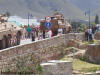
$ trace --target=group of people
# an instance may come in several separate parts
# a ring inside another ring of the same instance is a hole
[[[87,27],[85,31],[85,40],[87,41],[91,41],[95,38],[94,37],[96,31],[96,27],[94,26],[90,27]]]
[[[30,39],[32,37],[33,38],[34,35],[35,35],[36,30],[33,28],[32,27],[27,27],[27,28],[23,27],[22,39],[24,40],[24,39]],[[33,42],[35,39],[32,39]],[[35,37],[34,38],[35,38]]]
[[[30,40],[35,41],[35,37],[36,38],[39,40],[41,40],[47,38],[51,38],[53,35],[52,30],[49,29],[45,31],[42,31],[38,28],[30,26],[26,27],[28,28],[23,27],[23,31],[22,38],[23,40],[28,39],[32,39]]]

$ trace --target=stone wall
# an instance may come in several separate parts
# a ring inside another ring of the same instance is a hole
[[[60,55],[62,51],[59,51],[63,48],[61,46],[65,44],[65,39],[64,35],[60,36],[57,36],[50,39],[47,39],[40,41],[28,44],[14,47],[6,49],[0,51],[0,70],[5,70],[5,68],[9,65],[13,66],[13,68],[16,64],[15,65],[16,61],[16,58],[18,58],[18,59],[29,55],[33,53],[39,60],[39,61],[46,60],[44,61],[54,59],[53,57],[55,56],[55,57]]]
[[[100,40],[100,32],[97,32],[95,35],[95,39]]]
[[[66,34],[65,37],[67,40],[71,40],[72,39],[76,40],[80,40],[84,41],[85,39],[85,35],[82,33],[68,33],[70,34]]]
[[[25,65],[30,63],[29,61],[29,57],[32,56],[33,56],[34,59],[34,56],[36,60],[37,59],[39,63],[41,62],[45,62],[49,60],[52,60],[57,59],[64,55],[64,48],[66,47],[69,40],[70,39],[79,39],[84,40],[83,35],[84,34],[68,34],[64,35],[56,36],[50,39],[47,39],[31,43],[27,44],[14,47],[5,49],[0,51],[0,72],[1,70],[4,71],[10,67],[11,70],[11,68],[13,69],[17,68],[16,67],[17,62],[20,60],[24,60],[25,64],[26,63]]]
[[[72,75],[72,62],[66,61],[52,60],[52,61],[47,62],[49,63],[45,63],[41,64],[41,65],[43,69],[43,75]]]
[[[87,46],[89,47],[87,48],[85,56],[89,59],[89,61],[93,62],[94,63],[99,63],[100,65],[100,45],[98,44],[92,44]]]

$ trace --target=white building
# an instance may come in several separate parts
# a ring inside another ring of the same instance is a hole
[[[24,19],[18,16],[13,16],[9,17],[8,21],[11,22],[15,23],[20,26],[21,25],[28,25],[28,21],[29,21],[29,25],[39,26],[40,24],[40,22],[38,22],[37,18],[34,17],[34,18],[27,20],[29,19]]]

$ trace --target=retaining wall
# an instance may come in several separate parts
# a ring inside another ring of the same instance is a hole
[[[39,62],[45,62],[49,60],[53,60],[58,58],[64,55],[64,48],[66,47],[69,40],[70,39],[79,39],[84,40],[83,34],[68,34],[64,35],[56,36],[50,39],[47,39],[31,43],[23,45],[17,46],[10,48],[5,49],[0,51],[0,72],[1,70],[4,71],[10,66],[10,68],[16,68],[16,64],[18,60],[22,60],[22,59],[26,61],[24,61],[25,63],[28,62],[29,64],[28,57],[30,57],[30,55],[34,55]]]

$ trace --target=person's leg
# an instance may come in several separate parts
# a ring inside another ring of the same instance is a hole
[[[87,34],[85,32],[85,41],[87,41]]]
[[[28,33],[28,40],[30,37],[30,33]]]
[[[92,34],[92,39],[94,39],[94,34]]]
[[[89,34],[87,32],[87,41],[89,41]]]
[[[89,33],[89,42],[91,39],[91,35]]]
[[[91,40],[93,40],[93,34],[91,34]]]
[[[29,37],[29,31],[27,37],[28,39]]]
[[[32,37],[32,41],[35,41],[33,39],[33,35]]]
[[[32,41],[35,41],[35,36],[32,36]]]
[[[34,37],[34,42],[35,40],[35,35]]]
[[[92,38],[92,34],[90,34],[90,38],[91,42],[93,39]]]
[[[89,38],[89,34],[87,32],[87,38],[86,36],[87,40],[87,42]]]
[[[26,33],[26,39],[28,39],[28,33]]]
[[[26,32],[25,34],[25,40],[27,37]]]
[[[29,33],[29,40],[30,38],[30,31]]]
[[[25,38],[25,34],[23,34],[22,37],[23,41]]]

